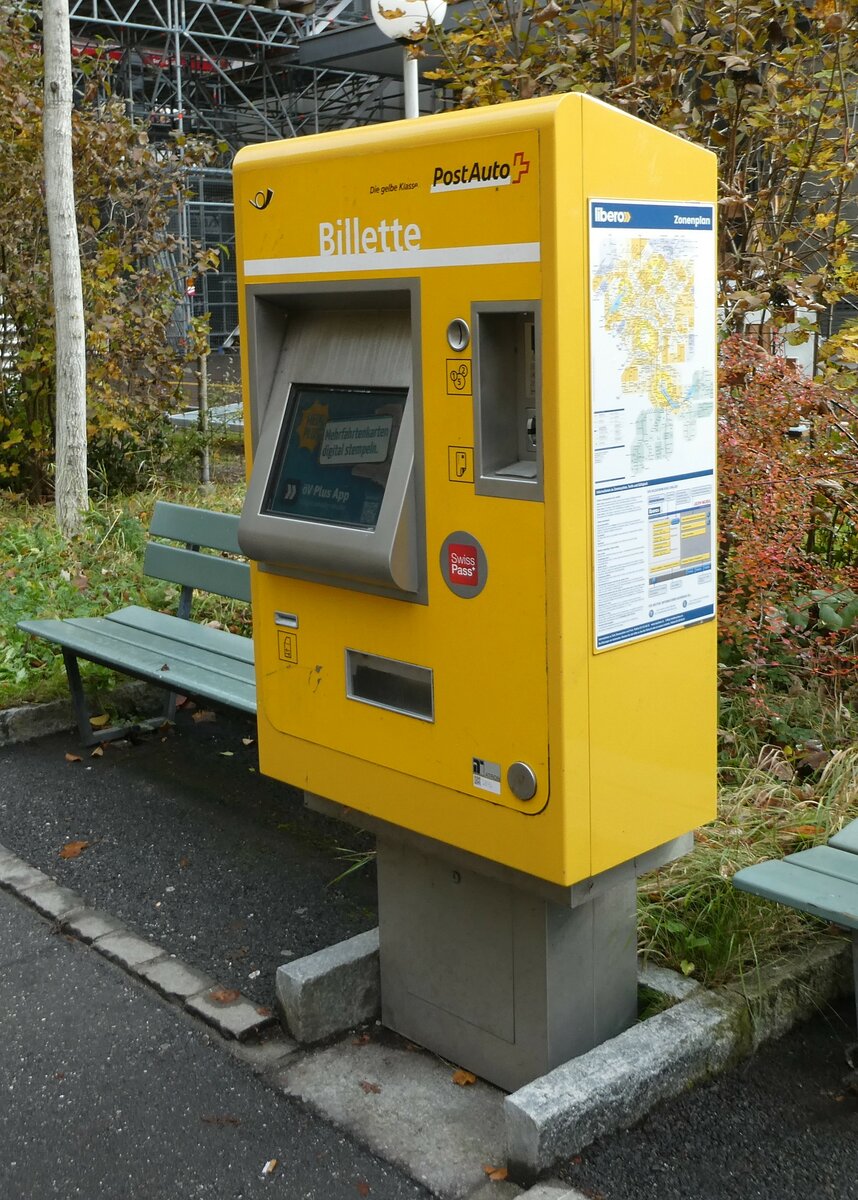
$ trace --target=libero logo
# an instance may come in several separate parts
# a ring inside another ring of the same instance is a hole
[[[632,214],[627,210],[607,209],[599,205],[594,205],[594,223],[599,224],[627,224],[631,222],[632,218]]]
[[[515,185],[530,171],[530,162],[520,150],[513,154],[512,162],[495,160],[491,161],[477,160],[449,168],[439,165],[434,168],[430,192],[436,193]]]

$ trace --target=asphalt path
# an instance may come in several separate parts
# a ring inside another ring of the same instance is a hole
[[[33,1200],[48,1197],[119,1200],[235,1200],[259,1196],[317,1200],[427,1200],[428,1192],[338,1131],[266,1085],[186,1015],[83,944],[61,935],[20,900],[0,891],[0,1196],[5,1200]],[[273,1174],[263,1176],[263,1167],[276,1158]]]
[[[338,848],[363,850],[373,845],[367,836],[306,810],[299,792],[258,774],[254,723],[219,713],[215,720],[194,721],[192,713],[181,713],[176,729],[142,737],[132,744],[107,744],[100,757],[80,748],[75,733],[64,734],[0,749],[0,843],[84,898],[87,903],[127,922],[135,931],[262,1004],[272,1004],[276,967],[374,926],[377,922],[374,864],[338,883],[331,882],[349,865]],[[64,846],[79,840],[89,845],[76,859],[59,857]]]
[[[354,1198],[366,1187],[382,1198],[427,1194],[324,1123],[268,1088],[191,1019],[86,947],[58,934],[18,900],[0,895],[0,1199],[40,1197],[251,1197],[264,1186],[289,1197]],[[89,757],[70,733],[0,750],[0,843],[171,952],[267,1005],[272,1002],[276,966],[376,924],[373,867],[332,884],[345,865],[336,847],[368,849],[370,839],[304,809],[299,794],[258,774],[252,724],[226,716],[200,723],[183,713],[177,728]],[[657,1108],[637,1128],[597,1143],[559,1168],[563,1178],[592,1200],[858,1200],[858,1094],[846,1084],[845,1045],[856,1037],[853,1008],[833,1007],[713,1082]],[[60,858],[62,846],[76,839],[90,844],[76,859]],[[263,1163],[274,1156],[284,1165],[268,1183],[260,1175]]]

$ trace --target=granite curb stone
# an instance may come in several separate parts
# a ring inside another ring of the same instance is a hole
[[[311,1045],[373,1019],[380,1013],[379,934],[375,928],[277,968],[275,984],[276,1002],[286,1029],[300,1044]]]
[[[269,1010],[262,1009],[240,994],[235,1000],[226,1003],[222,1003],[212,998],[212,991],[218,990],[210,988],[204,992],[189,997],[184,1004],[186,1008],[216,1027],[223,1035],[242,1041],[251,1036],[259,1033],[276,1022],[276,1016]]]
[[[46,877],[44,882],[22,889],[20,893],[34,908],[43,915],[57,921],[61,921],[63,917],[79,906],[80,899],[77,894]]]
[[[137,973],[165,995],[184,1000],[205,990],[210,990],[217,987],[217,981],[204,972],[173,957],[160,957],[154,961],[141,963],[137,969]]]
[[[66,914],[61,920],[62,928],[72,934],[80,940],[86,943],[90,943],[111,933],[131,932],[123,921],[100,910],[95,910],[84,906],[76,908]]]
[[[725,989],[730,993],[741,996],[747,1006],[751,1023],[751,1052],[767,1041],[779,1038],[797,1022],[810,1018],[818,1011],[820,1000],[846,995],[853,989],[851,944],[838,938],[831,938],[808,948],[799,958],[773,964],[744,979],[741,987],[734,985]]]
[[[0,862],[0,886],[5,887],[17,893],[21,893],[25,889],[52,882],[48,876],[14,855]]]
[[[545,1180],[534,1185],[522,1194],[522,1200],[589,1200],[584,1194],[560,1180]]]
[[[737,1029],[748,1022],[745,1006],[739,997],[719,997],[704,992],[644,1021],[589,1052],[561,1066],[506,1097],[504,1102],[508,1161],[515,1177],[530,1180],[561,1158],[575,1153],[599,1137],[629,1126],[643,1117],[658,1101],[672,1097],[689,1086],[724,1069],[740,1051]]]
[[[166,951],[161,947],[129,931],[105,934],[92,942],[92,947],[107,958],[128,970],[139,973],[138,969],[140,965],[166,957]]]
[[[22,743],[77,728],[70,700],[62,699],[48,702],[0,709],[0,747]],[[138,714],[142,716],[154,715],[163,703],[163,692],[141,681],[131,681],[120,685],[109,691],[87,695],[90,711],[94,713],[106,708],[126,716]]]
[[[822,1001],[848,992],[851,984],[851,949],[848,943],[834,940],[814,946],[800,956],[759,972],[750,985],[710,992],[698,986],[687,999],[644,1021],[584,1055],[561,1066],[504,1099],[508,1161],[515,1178],[530,1180],[562,1158],[578,1152],[599,1137],[626,1128],[640,1120],[653,1106],[726,1069],[732,1063],[753,1053],[763,1042],[782,1035],[798,1021],[810,1015]]]
[[[42,914],[58,922],[60,928],[88,944],[106,958],[140,978],[171,999],[183,1001],[186,1009],[213,1026],[226,1038],[243,1041],[264,1031],[276,1023],[275,1013],[259,1008],[240,992],[227,1004],[219,1004],[211,995],[221,986],[211,976],[167,954],[165,949],[135,934],[119,919],[83,904],[80,896],[38,871],[0,844],[0,886],[5,887]],[[281,1035],[276,1044],[260,1049],[258,1067],[260,1071],[270,1070],[297,1046],[293,1041]]]

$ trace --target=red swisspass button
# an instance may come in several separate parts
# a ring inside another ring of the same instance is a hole
[[[479,584],[477,547],[472,544],[463,544],[453,543],[448,546],[448,577],[451,583],[461,586],[468,586],[477,587]]]

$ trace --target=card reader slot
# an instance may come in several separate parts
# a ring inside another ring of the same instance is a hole
[[[431,669],[358,651],[346,649],[346,688],[348,698],[377,707],[429,722],[434,722],[433,673]]]

